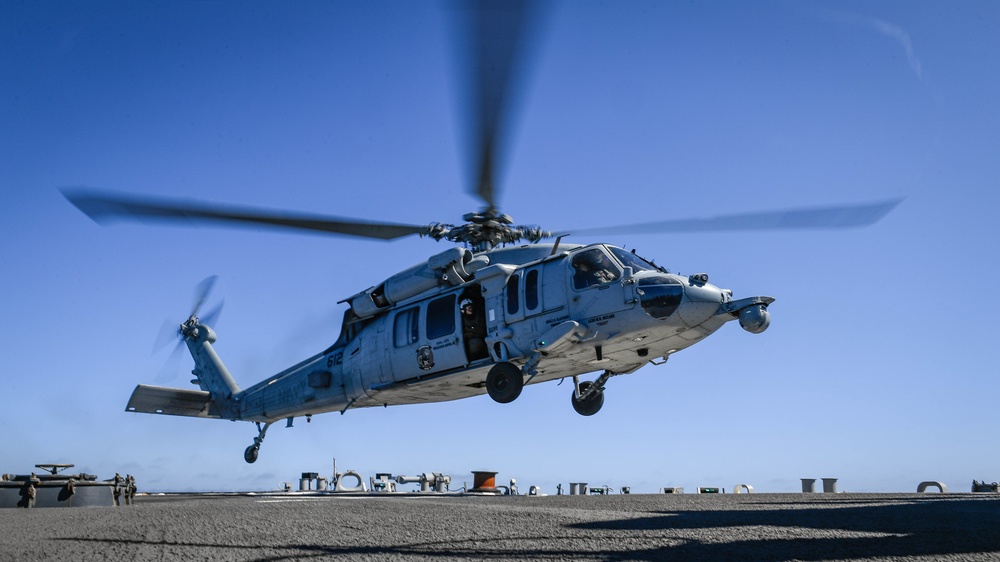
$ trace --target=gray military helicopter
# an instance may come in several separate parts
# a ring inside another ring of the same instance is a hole
[[[676,275],[633,252],[607,243],[573,244],[564,241],[567,231],[558,234],[533,226],[518,226],[497,207],[496,172],[505,116],[523,32],[535,3],[509,1],[472,4],[465,22],[469,28],[475,174],[470,192],[484,203],[482,210],[464,215],[462,224],[411,225],[239,207],[184,200],[138,197],[89,189],[64,189],[64,196],[98,223],[120,219],[239,224],[388,240],[414,235],[452,242],[453,246],[339,302],[347,304],[340,336],[330,347],[248,388],[240,388],[212,347],[218,335],[198,314],[210,283],[205,285],[194,310],[177,331],[193,357],[195,390],[139,384],[131,395],[126,411],[255,422],[258,433],[243,455],[247,463],[255,462],[268,428],[279,420],[365,407],[440,402],[487,394],[499,404],[516,400],[525,385],[571,378],[571,406],[584,417],[599,412],[610,377],[632,373],[648,364],[663,364],[673,354],[701,341],[732,320],[755,335],[769,328],[771,296],[734,297],[733,292],[710,283],[707,274]],[[573,235],[587,235],[722,230],[862,227],[878,221],[901,201],[897,199],[866,204],[733,215],[706,219],[676,220],[573,231]],[[593,380],[580,380],[589,373],[599,373]]]

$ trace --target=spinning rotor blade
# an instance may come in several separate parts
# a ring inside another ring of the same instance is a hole
[[[181,371],[181,362],[183,358],[183,351],[184,347],[179,340],[164,363],[154,380],[155,383],[160,384],[168,383],[174,380]]]
[[[222,297],[218,304],[206,313],[199,315],[199,312],[213,290],[219,277],[216,274],[205,279],[198,284],[195,289],[196,300],[190,316],[198,316],[201,323],[214,327],[221,313],[225,301]]]
[[[153,349],[154,354],[172,342],[174,346],[167,360],[154,380],[158,383],[165,383],[174,379],[179,371],[184,343],[178,323],[166,321],[161,329]],[[195,318],[208,299],[217,283],[218,279],[217,274],[206,278],[195,286],[193,307],[189,318]],[[224,302],[223,298],[215,307],[200,318],[202,324],[213,326],[221,313]]]
[[[415,234],[428,234],[431,228],[423,226],[355,220],[329,216],[311,215],[208,203],[194,201],[130,196],[87,189],[62,189],[64,196],[79,209],[95,221],[102,224],[116,220],[156,220],[168,222],[210,222],[279,227],[316,232],[389,240]]]
[[[200,317],[200,323],[213,327],[216,327],[217,322],[221,314],[222,309],[224,305],[224,299],[212,309]]]
[[[497,178],[506,125],[510,119],[510,106],[516,90],[518,74],[523,70],[524,53],[532,17],[540,12],[538,3],[525,0],[484,0],[467,4],[461,7],[460,31],[467,34],[459,50],[466,55],[463,72],[467,79],[471,131],[469,137],[474,149],[471,155],[472,181],[469,192],[480,197],[489,209],[494,209],[498,191]]]
[[[675,232],[696,232],[752,230],[809,229],[842,229],[863,227],[876,223],[903,201],[898,198],[874,203],[794,209],[781,211],[734,214],[701,219],[678,219],[608,227],[571,230],[573,234],[599,235],[616,234],[637,234]]]
[[[171,344],[175,347],[180,347],[179,323],[171,320],[165,320],[154,343],[151,353],[154,355]]]
[[[200,309],[207,299],[218,279],[218,275],[212,275],[198,283],[195,288],[195,300],[192,309],[191,316],[197,316]]]

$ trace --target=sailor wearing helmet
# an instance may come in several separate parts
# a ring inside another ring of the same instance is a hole
[[[487,357],[488,353],[485,341],[486,330],[485,321],[471,298],[464,298],[460,303],[463,333],[468,360],[471,361]]]

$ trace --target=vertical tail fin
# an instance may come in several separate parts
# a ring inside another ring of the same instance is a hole
[[[183,324],[181,332],[195,363],[195,368],[193,372],[201,389],[210,393],[214,401],[220,405],[237,397],[242,391],[212,347],[212,343],[216,341],[217,337],[213,330],[208,326],[200,323],[197,318],[192,318]]]

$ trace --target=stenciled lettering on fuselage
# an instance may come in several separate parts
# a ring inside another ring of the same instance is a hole
[[[554,326],[563,322],[569,319],[569,315],[563,315],[558,317],[546,320],[546,324],[550,326]]]
[[[343,352],[341,351],[334,354],[328,358],[327,363],[327,367],[329,368],[335,365],[341,365],[343,361]]]
[[[279,401],[287,403],[301,401],[302,395],[301,387],[296,386],[294,387],[285,387],[277,391],[277,397]]]
[[[595,324],[599,326],[603,326],[607,324],[609,320],[615,318],[616,314],[607,314],[587,319],[586,322],[588,324]]]

